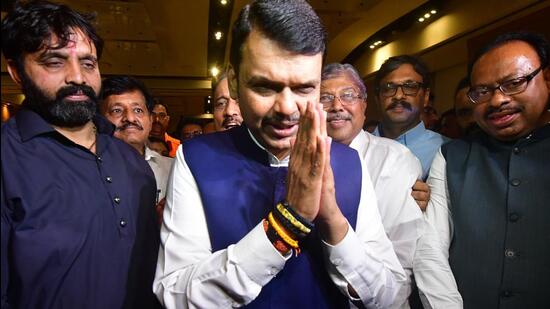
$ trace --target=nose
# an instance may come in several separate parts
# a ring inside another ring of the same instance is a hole
[[[394,98],[398,99],[402,99],[405,95],[405,94],[402,87],[404,86],[397,86],[396,92],[394,96]]]
[[[330,107],[329,111],[342,111],[344,110],[343,105],[340,98],[341,97],[335,96],[334,99],[331,104]]]
[[[496,89],[495,89],[491,98],[488,102],[488,103],[491,107],[498,108],[503,105],[508,103],[510,101],[511,97],[505,94],[498,88]]]
[[[124,121],[132,123],[136,122],[136,117],[133,111],[129,109],[126,109],[122,114],[122,121]]]
[[[85,84],[85,82],[84,77],[82,73],[82,69],[80,64],[79,61],[70,61],[69,65],[67,66],[66,73],[66,78],[65,82],[68,84],[73,84],[78,85]]]
[[[240,110],[239,106],[237,102],[231,99],[228,103],[224,111],[224,115],[227,116],[235,116],[240,115]]]
[[[294,115],[298,110],[298,106],[291,89],[285,88],[275,96],[275,100],[273,108],[276,113],[286,116]]]

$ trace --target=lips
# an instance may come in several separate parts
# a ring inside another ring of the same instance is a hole
[[[505,109],[507,110],[502,110],[494,112],[489,113],[486,118],[490,124],[498,128],[509,126],[513,121],[519,117],[519,113],[520,111],[516,109]]]
[[[291,137],[295,135],[298,127],[296,123],[269,123],[267,126],[267,131],[270,131],[274,137],[282,139],[282,138],[286,138]]]
[[[223,126],[226,130],[236,127],[238,127],[240,124],[237,122],[231,121],[233,122],[228,122],[223,124]]]

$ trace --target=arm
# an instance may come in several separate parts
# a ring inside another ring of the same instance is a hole
[[[197,185],[187,165],[180,148],[169,178],[164,218],[161,230],[161,242],[153,290],[165,308],[215,308],[245,305],[253,300],[260,292],[262,287],[270,281],[283,267],[286,261],[268,240],[260,223],[242,239],[237,243],[217,252],[212,252],[205,216]]]
[[[431,191],[431,197],[427,209],[424,214],[429,223],[434,227],[439,238],[440,238],[441,250],[446,259],[448,259],[448,253],[452,236],[452,215],[448,206],[450,204],[446,178],[446,161],[442,154],[440,149],[435,156],[430,169],[430,174],[427,183],[430,187]]]
[[[1,308],[11,308],[8,302],[8,297],[7,293],[9,280],[9,269],[8,256],[9,248],[8,243],[11,236],[11,221],[8,213],[6,196],[4,190],[4,182],[3,175],[0,179],[1,201],[1,219],[0,223],[1,229],[1,246],[0,250],[1,260]]]
[[[392,304],[400,285],[405,279],[404,272],[385,233],[377,206],[375,193],[368,173],[363,163],[361,201],[358,209],[356,231],[348,225],[345,237],[337,243],[333,244],[325,241],[325,249],[327,256],[328,272],[332,279],[344,294],[354,301],[360,301],[365,307],[370,308],[388,307]]]
[[[440,240],[434,228],[426,221],[424,221],[424,233],[418,242],[417,249],[414,258],[413,269],[416,281],[424,308],[462,308],[463,304],[461,296],[457,288],[456,282],[451,270],[447,259],[440,249]]]

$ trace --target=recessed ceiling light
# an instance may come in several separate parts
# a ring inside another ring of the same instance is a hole
[[[376,47],[373,45],[368,46],[371,48],[369,49],[374,49]]]
[[[229,2],[226,0],[222,0],[219,2],[223,5],[225,5]]]
[[[431,14],[435,14],[438,12],[435,10],[431,10],[430,12]]]
[[[425,19],[422,17],[418,19],[419,22],[423,22]]]
[[[213,67],[212,67],[210,71],[211,71],[212,76],[214,76],[214,77],[218,75],[219,73],[219,69],[215,66]]]
[[[431,15],[429,13],[425,13],[427,14],[424,14],[424,18],[429,18]]]
[[[215,38],[216,40],[220,40],[221,39],[223,34],[222,33],[221,31],[217,31],[216,33],[215,31]]]

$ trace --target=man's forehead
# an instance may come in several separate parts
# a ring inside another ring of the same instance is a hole
[[[493,81],[497,81],[503,79],[512,78],[518,74],[525,74],[529,73],[540,65],[540,61],[536,52],[532,46],[525,42],[521,41],[511,41],[494,48],[483,55],[478,59],[474,65],[472,72],[472,79],[473,83],[485,82],[485,79],[489,78]]]
[[[166,113],[167,112],[165,107],[163,105],[159,104],[158,104],[154,106],[153,111],[156,113],[160,113],[162,112]]]
[[[422,81],[422,76],[416,72],[411,64],[406,63],[401,65],[394,70],[390,72],[385,76],[382,79],[383,82],[393,82],[416,81]]]
[[[50,37],[46,39],[43,43],[43,48],[39,52],[40,54],[44,54],[52,52],[56,52],[72,50],[77,50],[82,53],[88,53],[96,55],[96,50],[95,45],[91,39],[87,36],[79,29],[73,29],[69,34],[64,46],[60,45],[62,41],[55,33],[51,33]]]

